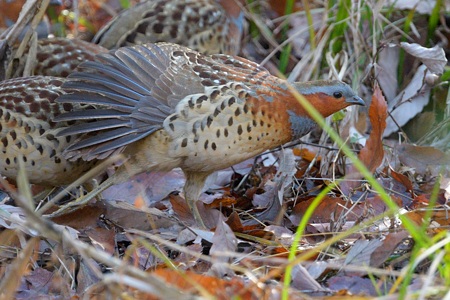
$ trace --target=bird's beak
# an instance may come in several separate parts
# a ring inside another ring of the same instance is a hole
[[[346,99],[346,102],[352,105],[358,105],[365,106],[365,103],[363,99],[357,96],[353,96],[352,98],[348,99]]]

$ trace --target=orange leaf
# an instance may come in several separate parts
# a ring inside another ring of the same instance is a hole
[[[177,271],[166,269],[158,269],[151,273],[162,278],[169,284],[175,285],[180,289],[187,292],[193,292],[200,287],[216,297],[216,299],[231,299],[229,297],[245,299],[252,299],[253,297],[248,287],[246,288],[243,282],[236,277],[235,277],[230,280],[223,280],[215,277],[198,274],[187,270],[184,274]]]
[[[359,160],[373,173],[382,162],[384,157],[384,151],[382,141],[382,136],[386,127],[387,109],[387,105],[384,97],[377,83],[374,88],[374,92],[369,110],[369,118],[372,126],[372,130],[364,148],[360,152],[358,156]],[[352,179],[352,181],[344,181],[341,185],[341,187],[345,194],[359,185],[358,181],[353,181],[354,180],[363,178],[358,170],[353,165],[347,173],[346,179]]]

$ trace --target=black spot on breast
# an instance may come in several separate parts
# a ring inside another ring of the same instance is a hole
[[[17,138],[17,135],[15,131],[13,129],[10,133],[11,137],[12,137],[13,141]]]
[[[220,92],[218,90],[214,90],[210,95],[211,100],[214,100],[219,96]]]
[[[243,132],[242,126],[240,125],[239,124],[237,131],[238,135],[241,135]]]
[[[179,50],[175,50],[177,51],[172,52],[172,55],[175,57],[180,57],[184,55],[184,52]]]
[[[186,147],[187,145],[187,138],[185,138],[182,140],[181,147]]]
[[[213,142],[211,146],[211,147],[214,151],[218,148],[217,147],[216,143]]]
[[[158,23],[153,25],[153,29],[154,33],[161,34],[163,32],[164,26],[163,24]]]
[[[209,98],[205,95],[203,95],[199,97],[196,102],[198,104],[204,101],[207,101],[208,99]]]
[[[39,151],[42,156],[44,150],[42,146],[43,145],[37,144],[35,145],[37,150],[38,150],[38,153]]]
[[[228,125],[231,126],[233,125],[233,117],[230,117],[228,121]]]
[[[212,116],[208,116],[207,121],[207,127],[210,127],[213,121],[213,120]]]

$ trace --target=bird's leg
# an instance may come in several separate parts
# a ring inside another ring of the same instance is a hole
[[[186,182],[184,188],[185,199],[193,215],[196,222],[200,227],[207,228],[204,223],[199,211],[196,203],[198,200],[204,186],[207,177],[212,173],[208,172],[192,172],[184,171],[186,179]]]

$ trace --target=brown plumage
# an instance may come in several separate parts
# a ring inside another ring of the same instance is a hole
[[[236,55],[239,51],[245,23],[244,16],[238,0],[146,0],[124,11],[106,25],[95,37],[93,42],[110,49],[138,44],[161,42],[169,42],[183,45],[206,54],[222,53]]]
[[[67,77],[70,73],[74,71],[79,64],[86,61],[90,61],[94,60],[95,55],[102,53],[106,53],[108,50],[96,44],[91,43],[76,39],[60,38],[39,39],[36,51],[36,56],[33,60],[34,66],[32,75],[37,75],[63,77]],[[22,76],[25,66],[25,62],[28,57],[26,54],[19,62],[14,73],[16,78]]]
[[[315,127],[315,123],[289,90],[287,82],[271,75],[263,68],[245,59],[224,55],[205,56],[187,48],[172,44],[148,45],[143,46],[125,47],[108,54],[99,55],[96,62],[88,62],[81,65],[81,72],[72,74],[63,85],[64,93],[55,101],[75,107],[73,111],[60,114],[54,119],[63,130],[56,132],[56,138],[67,137],[73,143],[65,149],[64,158],[74,160],[65,164],[78,166],[93,161],[104,159],[116,153],[122,153],[128,161],[94,192],[100,191],[111,185],[125,180],[134,175],[147,171],[167,171],[180,166],[187,178],[184,190],[186,199],[198,223],[202,222],[195,203],[199,196],[206,179],[212,172],[228,167],[265,151],[301,137]],[[296,90],[301,94],[325,117],[350,105],[363,105],[363,101],[344,83],[337,81],[321,81],[305,83],[292,83]],[[67,127],[66,122],[76,123]],[[56,155],[62,155],[59,149]]]
[[[56,123],[51,120],[63,112],[70,112],[74,107],[70,104],[60,104],[55,102],[56,98],[64,93],[61,87],[65,79],[59,78],[39,76],[35,77],[17,78],[0,82],[0,174],[16,181],[20,158],[24,160],[24,165],[30,182],[46,186],[56,186],[69,184],[76,178],[80,176],[92,166],[94,162],[69,161],[64,158],[63,151],[74,141],[74,137],[57,137],[57,133],[67,126],[67,122]]]

